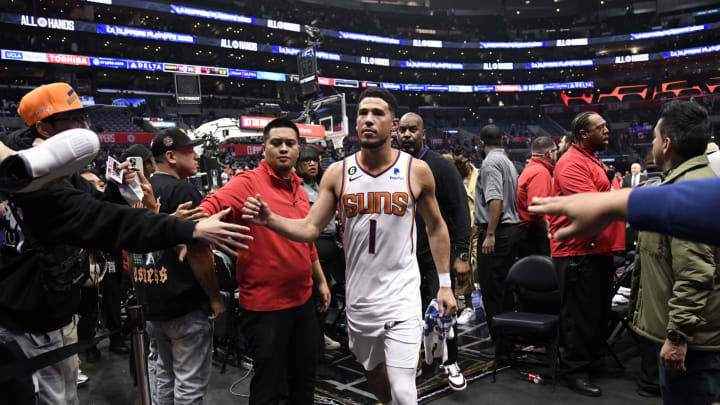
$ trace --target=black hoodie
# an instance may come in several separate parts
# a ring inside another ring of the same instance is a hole
[[[137,209],[101,200],[102,195],[80,176],[76,174],[45,188],[34,192],[5,196],[6,204],[2,217],[3,239],[0,248],[0,326],[17,332],[42,333],[58,329],[70,322],[72,314],[76,312],[80,297],[80,289],[73,279],[82,263],[79,248],[113,251],[123,249],[136,252],[147,252],[191,241],[195,223],[166,215],[157,215],[145,209]],[[34,136],[30,130],[14,132],[2,140],[10,147],[17,150],[31,147]]]

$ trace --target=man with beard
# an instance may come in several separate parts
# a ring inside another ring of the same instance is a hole
[[[453,271],[458,282],[467,280],[470,276],[469,256],[470,216],[464,187],[458,171],[454,168],[452,163],[441,155],[429,149],[425,142],[426,134],[422,117],[414,113],[407,113],[400,120],[397,132],[397,140],[401,150],[427,163],[431,170],[436,184],[435,195],[443,218],[447,226],[451,245],[451,281],[455,281],[452,276]],[[425,223],[419,215],[416,219],[417,229],[417,258],[421,274],[421,289],[423,293],[423,309],[433,297],[437,295],[438,285],[438,277],[425,230]],[[448,357],[442,366],[447,376],[450,388],[457,391],[466,389],[466,381],[457,364],[457,339],[447,339]],[[453,290],[456,283],[452,283]]]
[[[638,237],[630,307],[633,329],[639,335],[655,342],[658,359],[660,387],[664,404],[709,404],[717,401],[720,393],[720,310],[720,286],[717,282],[717,267],[720,251],[716,246],[692,242],[651,232],[641,232]],[[716,177],[705,154],[710,128],[707,110],[694,102],[676,100],[664,105],[654,131],[653,152],[656,165],[667,173],[660,187],[693,179]]]
[[[558,150],[557,159],[559,159],[569,148],[572,143],[572,133],[568,132],[566,132],[561,138],[560,142],[558,144]]]
[[[397,102],[392,94],[385,89],[367,88],[359,97],[356,126],[362,148],[359,152],[329,167],[321,182],[318,198],[305,219],[288,219],[275,214],[260,196],[249,198],[243,209],[243,217],[258,225],[263,225],[292,240],[310,242],[315,240],[334,214],[337,204],[341,204],[347,265],[346,290],[349,348],[364,368],[369,387],[381,402],[405,405],[418,403],[415,378],[422,333],[420,285],[420,275],[415,252],[415,209],[419,211],[425,221],[431,251],[439,274],[438,305],[442,315],[449,316],[457,309],[451,286],[449,263],[450,240],[435,197],[435,182],[427,164],[391,147],[391,132],[398,127]]]
[[[617,222],[593,237],[562,242],[551,240],[551,250],[563,295],[561,315],[561,336],[566,350],[563,360],[572,371],[566,375],[571,388],[584,395],[601,396],[601,390],[589,381],[590,368],[599,366],[606,347],[605,339],[611,301],[610,292],[614,252],[625,250],[625,224]],[[607,148],[609,135],[605,120],[596,112],[582,112],[574,118],[570,126],[575,140],[556,165],[554,176],[553,196],[568,195],[591,191],[609,192],[620,188],[608,167],[596,157],[596,153]],[[550,229],[552,234],[569,223],[567,217],[559,216],[550,218]]]

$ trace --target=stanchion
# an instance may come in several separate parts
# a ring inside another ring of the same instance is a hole
[[[148,375],[147,360],[147,356],[145,352],[145,339],[144,335],[145,329],[145,323],[143,311],[141,305],[128,306],[128,312],[130,319],[132,330],[132,335],[133,357],[135,365],[137,386],[138,386],[139,402],[142,405],[150,405],[151,401]]]

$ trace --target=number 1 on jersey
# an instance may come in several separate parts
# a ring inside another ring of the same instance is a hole
[[[369,233],[369,244],[368,253],[371,254],[375,254],[376,234],[376,220],[372,219],[371,218],[369,225],[370,228]]]

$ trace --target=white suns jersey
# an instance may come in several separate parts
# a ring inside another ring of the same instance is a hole
[[[339,201],[344,229],[344,246],[346,261],[346,294],[348,327],[366,333],[380,332],[387,321],[403,321],[415,318],[421,319],[420,275],[416,257],[415,200],[410,184],[410,168],[415,160],[407,153],[397,151],[391,164],[379,172],[371,173],[360,165],[356,154],[343,159],[343,183]]]

